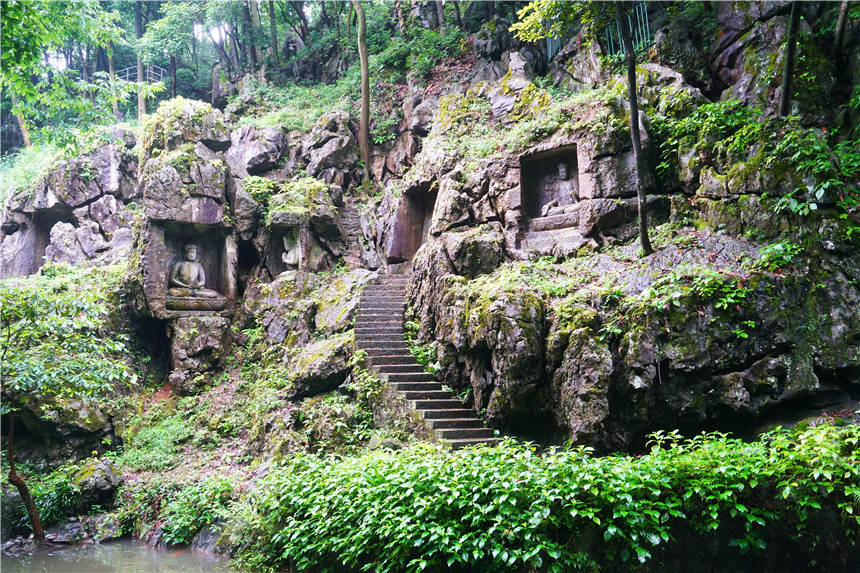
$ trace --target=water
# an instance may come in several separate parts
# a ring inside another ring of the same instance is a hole
[[[17,558],[10,558],[4,555],[0,560],[0,567],[3,573],[149,573],[239,573],[236,569],[229,567],[225,561],[205,553],[193,552],[188,549],[154,549],[138,541],[127,540],[97,545],[59,548]]]

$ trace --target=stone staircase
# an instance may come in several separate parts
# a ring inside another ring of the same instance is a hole
[[[411,410],[418,414],[433,434],[441,441],[450,444],[453,449],[459,449],[467,446],[498,443],[501,439],[494,436],[494,432],[486,427],[471,409],[464,408],[463,404],[419,364],[410,353],[404,337],[403,326],[407,277],[403,275],[386,275],[377,283],[366,286],[361,296],[355,321],[355,342],[358,349],[366,351],[371,367],[405,398]]]
[[[343,260],[349,270],[364,266],[361,253],[362,253],[360,242],[362,235],[360,223],[360,213],[354,206],[350,200],[345,200],[343,206],[339,208],[339,213],[343,229],[346,235],[347,245],[347,250],[343,257]]]

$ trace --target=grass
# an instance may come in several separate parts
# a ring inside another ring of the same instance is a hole
[[[62,150],[52,144],[47,144],[23,148],[16,153],[3,156],[0,160],[0,204],[5,204],[6,198],[17,192],[33,189],[42,177],[48,173],[62,155]]]

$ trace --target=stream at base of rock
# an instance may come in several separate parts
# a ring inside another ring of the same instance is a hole
[[[64,547],[42,551],[36,554],[17,557],[0,556],[0,569],[5,573],[96,573],[105,572],[140,573],[195,573],[199,572],[240,573],[218,557],[184,548],[168,549],[156,549],[138,541],[125,540],[95,545]]]

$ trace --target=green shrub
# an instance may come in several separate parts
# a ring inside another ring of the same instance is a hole
[[[39,514],[43,527],[50,527],[61,522],[72,513],[79,500],[80,490],[75,481],[75,475],[78,470],[78,464],[68,463],[51,472],[28,481],[28,486]],[[16,530],[32,531],[32,526],[25,507],[22,502],[16,510],[16,517],[13,521]]]
[[[173,466],[176,462],[180,449],[180,445],[193,435],[194,429],[182,414],[178,413],[165,418],[152,425],[141,427],[135,432],[128,435],[126,439],[125,450],[119,461],[128,468],[134,470],[162,470]]]
[[[204,527],[224,518],[234,492],[234,485],[230,479],[223,477],[212,477],[200,483],[186,486],[179,490],[178,494],[165,506],[162,516],[164,520],[163,526],[163,540],[169,544],[190,544],[196,534]]]
[[[634,570],[647,561],[664,570],[677,570],[677,552],[690,547],[719,547],[721,560],[776,558],[813,560],[832,541],[848,548],[860,529],[859,427],[824,424],[802,431],[773,430],[751,444],[716,433],[685,440],[674,432],[654,434],[646,455],[594,457],[585,447],[537,454],[532,447],[508,442],[499,447],[474,449],[451,453],[425,445],[396,452],[377,451],[358,457],[338,458],[299,454],[271,470],[251,495],[242,514],[246,524],[239,557],[243,564],[264,569],[410,571],[456,569],[474,571],[527,570],[566,571],[576,568],[611,571]],[[762,553],[778,543],[779,556]],[[836,515],[823,528],[820,518]]]

